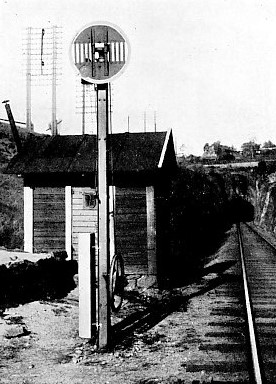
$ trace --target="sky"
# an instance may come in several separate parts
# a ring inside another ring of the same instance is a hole
[[[54,25],[60,26],[60,72],[57,93],[57,118],[62,121],[59,126],[59,134],[82,134],[80,86],[80,78],[73,67],[70,55],[70,46],[78,31],[91,23],[106,22],[116,25],[124,32],[130,43],[131,51],[129,63],[124,73],[112,82],[112,132],[123,132],[128,130],[128,120],[130,132],[144,132],[144,117],[146,113],[146,131],[154,131],[154,114],[156,114],[156,127],[159,132],[172,128],[177,153],[201,155],[205,144],[217,141],[239,149],[242,143],[252,140],[261,144],[268,140],[276,143],[276,0],[103,0],[99,1],[91,0],[0,0],[0,52],[1,100],[9,100],[16,121],[26,121],[26,28],[31,27],[38,33],[36,42],[40,43],[40,28],[50,28]],[[37,75],[33,82],[32,91],[32,120],[36,131],[46,133],[51,119],[51,82],[42,85]],[[94,130],[95,112],[93,108],[86,116],[86,133]],[[0,118],[7,118],[4,107],[1,103]],[[93,92],[91,91],[91,103],[93,103]]]

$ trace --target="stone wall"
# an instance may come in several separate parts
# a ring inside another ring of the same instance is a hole
[[[21,260],[0,265],[0,311],[8,307],[17,305],[37,300],[43,300],[59,298],[66,296],[76,285],[74,280],[74,276],[77,272],[77,261],[66,261],[64,257],[56,257],[53,255],[48,258],[42,259],[35,262],[28,260]]]
[[[265,179],[261,179],[257,176],[255,180],[253,185],[252,183],[249,191],[249,198],[254,207],[255,211],[254,223],[269,232],[276,233],[276,174],[274,173],[269,175]]]
[[[125,277],[127,277],[127,281],[128,283],[125,288],[127,291],[138,290],[152,288],[156,288],[157,286],[157,280],[155,275],[151,275],[135,274],[135,275],[130,274]]]
[[[248,170],[247,173],[248,184],[247,199],[254,207],[254,224],[261,228],[263,230],[274,235],[276,234],[276,162],[264,163],[266,162],[260,162],[258,168],[254,170]]]

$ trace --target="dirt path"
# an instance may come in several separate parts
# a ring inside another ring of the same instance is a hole
[[[211,380],[212,375],[207,372],[187,372],[187,364],[194,359],[204,359],[203,352],[199,350],[209,318],[210,307],[215,297],[208,295],[218,274],[208,274],[199,281],[184,288],[168,292],[149,291],[141,296],[130,292],[119,317],[114,317],[113,323],[118,323],[125,317],[138,312],[146,314],[146,321],[130,332],[126,339],[124,333],[121,334],[124,340],[119,340],[113,350],[107,353],[96,353],[92,345],[78,336],[78,289],[72,290],[65,299],[53,301],[37,301],[7,309],[0,318],[0,383],[19,384],[38,384],[55,383],[74,384],[81,383],[88,384],[159,383],[192,383],[195,379],[200,382]],[[224,260],[234,243],[232,231],[228,240],[217,253],[214,263]]]

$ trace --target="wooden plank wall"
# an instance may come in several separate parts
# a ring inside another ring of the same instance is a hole
[[[33,202],[33,209],[34,215],[33,220],[34,242],[34,252],[47,252],[65,249],[65,188],[59,188],[39,187],[34,189]]]
[[[96,191],[91,188],[87,187],[83,188],[84,187],[73,187],[72,190],[72,238],[73,258],[78,258],[78,241],[79,233],[97,233],[97,205],[93,208],[85,208],[83,202],[84,196],[83,198],[84,193],[92,193]]]
[[[156,238],[156,215],[155,194],[154,187],[149,185],[146,189],[147,216],[147,241],[148,263],[148,273],[152,275],[157,275],[157,269]]]
[[[115,214],[116,242],[117,251],[121,253],[124,257],[126,273],[148,273],[147,239],[147,216],[146,193],[146,188],[122,188],[116,187]]]

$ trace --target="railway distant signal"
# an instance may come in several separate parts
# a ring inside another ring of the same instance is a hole
[[[91,314],[96,312],[97,348],[106,348],[110,342],[110,336],[111,320],[110,311],[119,308],[114,301],[115,294],[110,298],[111,291],[116,288],[115,280],[123,281],[123,277],[118,273],[117,262],[110,265],[110,257],[114,247],[114,258],[116,254],[116,248],[112,243],[112,231],[113,225],[110,219],[110,205],[109,198],[110,190],[107,176],[109,172],[109,158],[107,148],[107,144],[110,119],[109,96],[110,88],[109,83],[121,74],[129,60],[130,49],[125,36],[118,28],[107,24],[100,23],[88,26],[82,29],[73,40],[71,49],[74,66],[82,78],[82,84],[96,84],[97,142],[98,167],[97,174],[98,207],[97,260],[96,274],[92,269],[96,266],[87,264],[87,255],[90,247],[79,245],[85,251],[79,254],[79,265],[85,266],[79,272],[80,286],[80,302],[79,332],[80,336],[91,338],[93,327]],[[92,282],[92,275],[96,276],[97,284]],[[90,273],[85,273],[86,268],[90,268]],[[80,237],[80,241],[85,241],[85,237]],[[113,273],[111,268],[113,265]]]
[[[118,28],[105,23],[105,24],[98,23],[100,24],[91,24],[80,31],[74,39],[72,45],[72,56],[74,65],[83,79],[91,83],[98,84],[109,83],[121,74],[125,68],[130,56],[130,47],[127,38]]]

